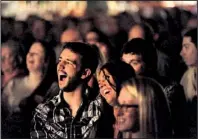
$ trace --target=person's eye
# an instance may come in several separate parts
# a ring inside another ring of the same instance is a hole
[[[65,61],[65,64],[70,64],[69,61]]]
[[[132,62],[132,65],[138,65],[140,63],[136,62]]]
[[[107,80],[109,80],[110,76],[106,75],[105,78]]]
[[[184,48],[187,49],[190,47],[187,45],[185,45]]]

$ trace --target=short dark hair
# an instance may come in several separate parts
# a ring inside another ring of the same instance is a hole
[[[124,54],[128,54],[130,53],[140,55],[142,56],[142,59],[146,65],[147,69],[151,69],[153,70],[157,68],[157,54],[156,50],[153,45],[153,44],[148,41],[145,40],[140,38],[135,38],[129,41],[130,42],[125,43],[121,51],[121,57]]]
[[[184,34],[184,38],[186,36],[191,37],[191,40],[195,45],[197,49],[197,28],[193,28],[195,29],[191,29]]]
[[[82,56],[81,62],[82,66],[83,69],[88,68],[91,70],[91,75],[94,74],[98,65],[98,55],[94,48],[93,48],[88,44],[80,42],[67,42],[69,43],[64,43],[62,49],[63,47],[62,52],[65,49],[69,49],[73,52],[78,54]]]

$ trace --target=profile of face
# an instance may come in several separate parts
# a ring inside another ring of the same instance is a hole
[[[43,40],[43,39],[45,36],[46,35],[45,24],[44,22],[40,20],[36,20],[33,24],[32,29],[33,36],[38,40]]]
[[[1,50],[1,64],[2,72],[6,73],[4,72],[10,73],[14,70],[16,65],[15,64],[14,59],[15,61],[13,53],[11,49],[11,48],[4,46],[6,47],[2,47]]]
[[[119,105],[115,113],[115,109],[114,107],[114,112],[119,131],[124,132],[128,131],[132,131],[135,132],[139,130],[139,108],[138,110],[139,105],[138,105],[139,103],[137,98],[131,94],[127,88],[123,87],[120,92],[120,94],[118,98],[118,103]]]
[[[134,25],[136,26],[133,26],[130,30],[128,34],[128,40],[130,40],[134,38],[140,38],[144,39],[144,30],[138,25]]]
[[[117,95],[116,94],[116,84],[112,76],[108,71],[109,70],[104,69],[100,71],[98,75],[98,81],[100,92],[100,94],[104,97],[108,104],[112,106],[116,104]]]
[[[191,37],[185,36],[184,36],[182,44],[182,49],[180,53],[180,54],[182,57],[187,66],[196,66],[198,62],[197,59],[198,61],[197,56],[198,58],[197,49],[195,45],[191,40]]]
[[[31,72],[41,72],[43,70],[45,63],[45,51],[41,43],[37,42],[35,43],[33,43],[26,57],[26,61],[27,69]]]
[[[86,35],[86,42],[92,45],[97,43],[98,41],[98,35],[94,32],[88,32]]]
[[[139,75],[144,72],[144,69],[145,65],[142,59],[141,55],[140,55],[129,53],[125,54],[123,54],[122,57],[122,61],[126,62],[127,64],[131,65],[131,66],[134,70],[137,75]]]
[[[79,54],[75,53],[69,49],[64,49],[61,53],[59,59],[59,61],[57,67],[58,82],[59,86],[60,89],[66,91],[73,91],[78,84],[80,80],[82,77],[80,72],[81,70],[81,56]]]

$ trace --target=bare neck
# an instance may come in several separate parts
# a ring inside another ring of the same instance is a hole
[[[82,94],[85,89],[83,86],[84,85],[81,85],[77,87],[74,91],[70,92],[65,92],[63,93],[63,97],[66,102],[69,106],[72,112],[72,116],[75,117],[78,109],[79,109],[80,106],[83,100],[82,95]]]
[[[28,76],[27,75],[28,85],[30,88],[36,88],[41,82],[43,78],[43,74],[38,72],[39,73],[36,73],[30,72]]]
[[[35,82],[41,81],[43,77],[43,74],[41,72],[33,73],[35,72],[30,72],[28,76],[28,79]]]

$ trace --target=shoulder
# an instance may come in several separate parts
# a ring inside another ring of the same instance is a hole
[[[194,80],[195,82],[197,75],[197,68],[188,68],[188,69],[184,74],[182,77],[181,81],[180,82],[181,85],[184,86],[188,84],[186,83]]]
[[[49,99],[42,103],[37,106],[35,110],[36,113],[40,113],[47,114],[55,108],[60,102],[60,94],[57,95],[53,97],[54,98]]]

